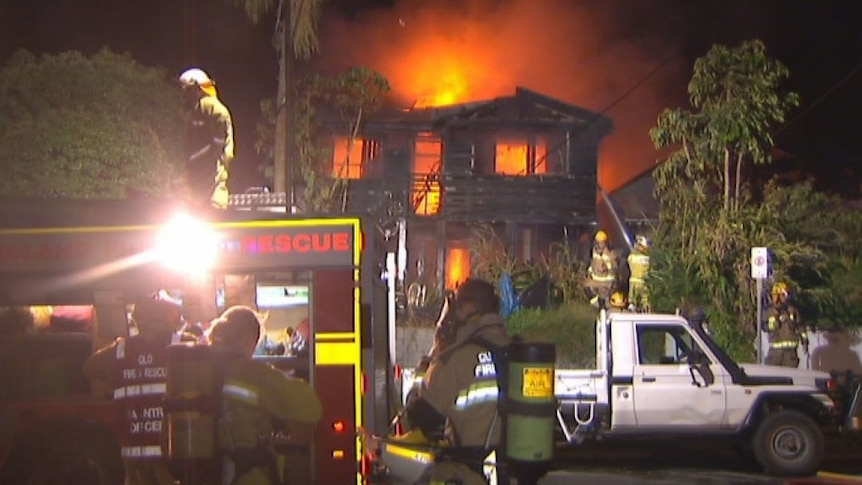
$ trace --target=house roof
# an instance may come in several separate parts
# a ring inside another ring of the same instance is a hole
[[[546,126],[550,125],[577,128],[591,127],[601,136],[609,134],[612,128],[612,120],[601,114],[541,94],[523,87],[516,87],[514,95],[446,106],[384,111],[373,115],[368,121],[368,126],[377,126],[391,129],[394,125],[413,130],[418,128],[431,130],[450,125],[464,124],[521,125],[530,124]]]

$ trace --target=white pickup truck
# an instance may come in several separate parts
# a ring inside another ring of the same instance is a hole
[[[736,363],[715,343],[701,324],[677,315],[601,311],[596,326],[596,369],[557,369],[555,391],[559,402],[558,421],[566,442],[575,445],[594,438],[629,438],[637,435],[655,437],[722,435],[734,436],[749,444],[758,462],[771,473],[784,476],[805,475],[816,472],[824,454],[824,433],[844,428],[845,417],[857,414],[858,387],[852,400],[841,400],[835,382],[828,373],[789,368]]]

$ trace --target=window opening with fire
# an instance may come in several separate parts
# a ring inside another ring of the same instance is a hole
[[[374,140],[367,140],[360,138],[351,139],[345,136],[336,136],[334,140],[333,155],[332,176],[337,178],[348,179],[359,179],[364,177],[368,162],[376,157],[379,151],[379,143]]]
[[[439,176],[442,170],[442,143],[439,137],[429,133],[424,133],[417,136],[415,141],[413,167],[413,181],[412,200],[415,213],[421,215],[433,215],[439,213],[441,189]]]
[[[456,241],[448,243],[446,265],[446,285],[447,289],[455,289],[470,277],[472,269],[470,253],[466,243]]]
[[[522,138],[499,138],[496,144],[495,161],[495,173],[502,175],[521,176],[547,173],[547,143],[540,138],[533,141]]]

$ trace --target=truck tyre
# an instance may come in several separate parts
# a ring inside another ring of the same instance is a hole
[[[781,476],[802,476],[813,475],[818,469],[824,453],[824,440],[820,429],[812,419],[801,412],[790,410],[784,410],[766,416],[757,428],[753,438],[752,444],[755,456],[760,464],[770,473]]]
[[[16,439],[5,466],[0,475],[0,483],[12,485],[67,485],[80,484],[103,485],[123,485],[125,478],[124,466],[117,443],[110,431],[104,426],[89,422],[79,421],[57,421],[31,430],[21,435]]]

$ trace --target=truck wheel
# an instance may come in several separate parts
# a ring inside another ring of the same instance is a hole
[[[19,437],[10,453],[2,474],[2,483],[13,485],[67,485],[80,484],[103,485],[123,485],[125,478],[124,466],[119,451],[119,447],[109,430],[91,423],[73,422],[55,422],[53,426],[33,430]]]
[[[810,417],[798,411],[787,410],[774,413],[767,416],[758,427],[754,435],[752,444],[755,456],[760,464],[770,473],[781,476],[800,476],[813,475],[817,470],[821,462],[824,452],[824,440],[820,429]]]

